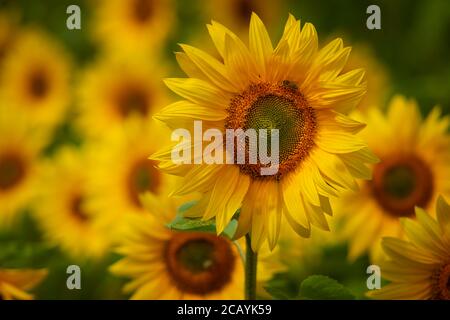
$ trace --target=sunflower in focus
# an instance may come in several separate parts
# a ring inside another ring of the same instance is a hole
[[[122,126],[126,119],[136,116],[151,120],[151,114],[162,104],[166,102],[160,82],[161,71],[159,71],[140,60],[123,59],[116,57],[106,59],[85,71],[79,82],[80,86],[78,90],[79,96],[79,112],[78,125],[81,131],[89,136],[98,137],[114,126]]]
[[[33,299],[33,295],[25,291],[27,291],[32,289],[36,286],[47,276],[47,270],[43,269],[38,270],[26,269],[0,269],[0,300],[29,300]]]
[[[375,163],[377,159],[362,140],[354,135],[365,126],[344,114],[356,106],[365,92],[364,70],[358,69],[341,74],[352,49],[343,46],[342,40],[338,38],[319,50],[316,31],[312,24],[307,23],[300,27],[300,22],[290,15],[286,24],[282,38],[274,49],[264,25],[256,14],[252,14],[249,35],[249,49],[235,34],[214,20],[208,27],[212,39],[223,59],[223,64],[202,50],[182,44],[183,52],[177,54],[180,65],[190,78],[166,79],[166,86],[185,99],[168,106],[157,114],[156,118],[163,121],[171,128],[176,128],[184,121],[202,120],[204,128],[217,128],[223,133],[228,129],[279,129],[279,168],[275,175],[262,175],[260,169],[264,167],[260,162],[229,165],[192,165],[174,164],[171,159],[173,145],[155,154],[151,158],[161,162],[161,169],[184,176],[181,185],[173,194],[177,196],[199,191],[204,196],[191,214],[201,216],[206,220],[216,217],[218,234],[222,232],[232,218],[237,209],[241,208],[236,238],[250,233],[252,240],[252,249],[256,252],[267,238],[272,250],[277,242],[283,216],[300,236],[309,237],[312,224],[322,229],[329,230],[326,215],[332,214],[329,198],[337,196],[344,190],[358,188],[354,177],[370,179],[370,171],[364,163]],[[227,150],[229,158],[236,159],[236,150]],[[245,146],[246,157],[254,157]]]
[[[361,121],[368,122],[368,127],[360,133],[381,161],[373,167],[373,180],[362,183],[360,191],[356,194],[349,194],[339,200],[339,210],[347,214],[343,217],[348,220],[344,232],[351,240],[349,256],[352,260],[369,249],[373,260],[381,258],[381,237],[386,236],[398,237],[402,233],[399,221],[399,217],[413,217],[415,206],[419,206],[433,212],[435,202],[439,194],[450,197],[450,136],[448,132],[450,117],[441,117],[439,108],[434,108],[426,118],[422,119],[418,106],[413,100],[408,100],[401,96],[397,96],[392,99],[385,116],[379,109],[370,109],[366,115],[361,115]]]
[[[429,299],[450,300],[450,207],[443,197],[439,197],[436,206],[436,212],[437,220],[434,219],[422,209],[416,207],[416,219],[402,218],[402,227],[409,241],[390,237],[384,238],[382,242],[383,249],[389,259],[381,264],[382,276],[392,282],[378,290],[369,291],[368,296],[378,299],[408,300]]]
[[[9,225],[17,214],[31,203],[36,193],[35,185],[39,168],[39,155],[42,149],[47,142],[46,135],[34,125],[29,123],[22,114],[17,114],[11,113],[10,109],[0,104],[0,228]]]
[[[156,52],[162,45],[174,22],[175,7],[172,0],[100,0],[93,4],[95,11],[92,22],[93,35],[98,42],[103,44],[112,51],[141,52]]]
[[[349,58],[348,64],[344,69],[344,71],[349,71],[357,67],[362,67],[366,70],[367,88],[367,94],[362,99],[359,105],[359,110],[367,110],[368,108],[386,104],[385,103],[385,99],[390,87],[390,79],[389,74],[385,66],[377,59],[375,54],[369,46],[361,44],[353,47],[352,54]]]
[[[110,229],[113,238],[123,230],[123,218],[128,215],[139,214],[146,212],[138,198],[141,193],[149,191],[157,194],[167,186],[167,178],[157,169],[154,161],[148,159],[149,155],[166,141],[166,130],[158,124],[149,125],[139,117],[127,120],[123,128],[118,128],[108,133],[101,141],[92,143],[88,146],[92,159],[87,187],[91,196],[87,207],[98,215],[101,225]]]
[[[25,30],[20,33],[15,41],[14,45],[4,58],[0,93],[3,100],[8,102],[8,107],[12,113],[22,112],[28,115],[35,122],[52,129],[64,116],[70,97],[69,83],[70,69],[69,59],[66,53],[55,41],[42,32],[34,30]]]
[[[86,206],[88,196],[86,191],[88,157],[83,151],[67,147],[60,150],[54,159],[47,161],[43,167],[40,180],[46,182],[40,186],[38,199],[35,212],[40,226],[49,242],[60,247],[66,253],[72,257],[100,258],[106,251],[108,247],[108,243],[105,231],[100,228],[96,222],[95,216]]]
[[[111,266],[110,270],[115,274],[132,278],[132,281],[124,286],[124,292],[129,293],[133,292],[132,299],[244,299],[244,269],[238,247],[227,238],[210,233],[189,231],[181,232],[169,229],[166,225],[175,218],[176,210],[175,201],[164,195],[157,196],[147,192],[141,198],[144,207],[150,211],[144,215],[130,217],[128,234],[124,236],[117,250],[124,258]],[[258,267],[258,278],[260,285],[271,278],[272,274],[281,269],[274,254],[270,254],[268,250],[262,250]],[[241,240],[240,245],[246,245]]]

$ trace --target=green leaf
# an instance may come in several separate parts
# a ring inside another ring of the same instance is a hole
[[[278,273],[273,276],[270,280],[265,283],[264,289],[271,295],[273,299],[280,300],[290,300],[295,299],[298,293],[299,288],[299,284],[295,280],[291,278],[287,272],[281,272],[283,273]]]
[[[179,214],[178,213],[174,220],[167,225],[170,229],[180,231],[191,231],[212,232],[216,233],[216,228],[214,219],[209,220],[205,221],[200,218],[186,218]]]
[[[179,208],[176,216],[174,220],[167,225],[167,227],[173,230],[182,231],[208,232],[212,233],[216,233],[216,226],[214,218],[206,221],[199,218],[188,218],[183,216],[182,214],[198,202],[196,201],[193,201],[182,204]],[[237,227],[237,220],[232,219],[223,232],[222,235],[232,239]]]
[[[302,299],[334,300],[354,300],[355,298],[353,294],[345,287],[337,281],[326,276],[320,275],[314,275],[307,278],[301,283],[300,290],[299,298]]]

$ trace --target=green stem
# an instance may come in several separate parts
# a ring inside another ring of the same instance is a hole
[[[257,269],[257,253],[253,252],[251,245],[251,238],[249,234],[245,236],[246,238],[246,250],[245,273],[245,300],[256,300],[256,291]]]

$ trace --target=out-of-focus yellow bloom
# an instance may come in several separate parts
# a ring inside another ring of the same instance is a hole
[[[0,269],[0,300],[29,300],[33,299],[33,295],[25,291],[27,291],[32,289],[36,286],[47,276],[47,270],[43,269],[38,270],[26,269]]]
[[[18,18],[16,12],[0,12],[0,63],[13,45],[16,36],[18,31]]]
[[[7,101],[7,105],[11,113],[23,112],[33,121],[51,129],[60,121],[64,115],[70,99],[69,81],[70,67],[68,56],[55,41],[42,32],[34,30],[27,30],[20,33],[13,46],[3,61],[3,71],[1,75],[1,82],[0,97],[3,101]]]
[[[108,247],[107,237],[104,230],[100,228],[96,222],[95,216],[87,207],[88,196],[86,190],[86,182],[88,178],[89,159],[85,152],[73,148],[65,147],[58,152],[54,159],[48,160],[43,167],[40,177],[39,196],[36,206],[36,217],[46,237],[50,243],[58,246],[69,256],[75,258],[100,258],[106,251]]]
[[[139,194],[147,191],[158,193],[167,186],[167,177],[155,168],[155,162],[147,158],[158,147],[164,144],[167,140],[167,131],[159,124],[154,122],[151,126],[140,118],[136,117],[127,120],[123,128],[118,128],[109,132],[101,141],[92,143],[88,148],[94,162],[90,170],[90,178],[87,184],[91,197],[87,207],[98,214],[102,224],[111,231],[111,235],[114,239],[123,229],[123,219],[126,215],[135,214],[143,214],[145,210],[139,200]]]
[[[255,12],[265,23],[270,30],[281,18],[280,14],[282,10],[282,2],[280,1],[243,0],[212,0],[202,4],[205,8],[205,14],[208,18],[219,22],[225,25],[233,26],[240,37],[246,37],[248,33],[248,26],[253,12]]]
[[[156,196],[147,192],[141,199],[148,213],[137,216],[130,217],[128,234],[124,236],[117,251],[125,257],[110,268],[114,274],[131,277],[132,281],[125,285],[124,291],[128,293],[133,292],[132,299],[244,299],[244,270],[238,248],[227,238],[210,233],[200,232],[180,232],[168,229],[165,225],[175,218],[176,203],[165,195]],[[273,273],[281,269],[273,253],[271,255],[266,247],[261,251],[258,267],[258,280],[262,283],[270,279]],[[246,246],[242,240],[239,245]]]
[[[369,110],[366,115],[360,115],[360,120],[368,123],[367,128],[361,132],[361,136],[368,142],[369,146],[381,160],[378,164],[373,167],[373,179],[362,184],[359,192],[350,194],[338,200],[339,211],[345,212],[345,219],[348,219],[344,233],[351,238],[350,258],[355,258],[369,249],[373,260],[379,260],[381,252],[380,241],[382,236],[400,236],[401,232],[399,218],[414,215],[414,206],[419,206],[431,211],[439,194],[450,196],[450,136],[447,131],[450,123],[449,117],[440,117],[440,110],[435,107],[426,118],[422,119],[418,106],[414,101],[398,96],[393,98],[385,115],[378,109],[374,108]],[[359,174],[365,176],[370,175],[369,171],[360,171]]]
[[[405,218],[401,220],[403,229],[409,241],[388,237],[383,239],[382,246],[388,257],[387,261],[381,263],[381,275],[391,283],[378,290],[369,291],[368,296],[378,299],[435,299],[450,300],[450,207],[443,198],[439,196],[436,206],[437,221],[420,208],[416,208],[416,220]]]
[[[180,187],[175,192],[176,196],[199,191],[204,197],[189,214],[207,219],[215,218],[219,234],[227,226],[237,209],[241,208],[237,237],[251,233],[253,251],[257,251],[267,238],[271,248],[277,244],[282,216],[286,218],[294,230],[303,237],[309,237],[311,224],[325,230],[329,229],[326,216],[332,214],[329,198],[337,196],[344,190],[357,188],[355,177],[361,178],[360,170],[368,171],[365,164],[378,161],[362,140],[354,135],[365,126],[344,114],[356,106],[365,92],[364,71],[360,68],[341,75],[351,49],[343,46],[342,39],[336,39],[319,51],[316,30],[309,22],[300,29],[300,22],[290,15],[282,37],[275,49],[261,20],[253,13],[250,24],[249,48],[234,34],[219,23],[213,22],[208,27],[211,37],[223,59],[223,63],[201,50],[187,45],[182,45],[184,52],[177,53],[178,63],[190,78],[166,79],[166,86],[185,99],[170,105],[159,112],[155,117],[165,122],[169,127],[176,128],[184,121],[184,128],[191,129],[192,120],[203,120],[203,128],[217,128],[225,135],[225,129],[279,129],[279,164],[277,174],[262,176],[260,169],[265,166],[259,162],[255,164],[217,165],[204,164],[183,166],[174,166],[171,161],[172,145],[151,157],[161,162],[166,172],[179,174],[184,177]],[[236,160],[236,153],[230,156]]]
[[[78,124],[81,131],[89,136],[98,137],[116,126],[122,126],[125,120],[133,116],[138,116],[151,121],[152,113],[166,103],[163,87],[161,81],[161,71],[140,60],[124,59],[116,57],[106,59],[90,68],[86,71],[79,81],[79,115]]]
[[[161,47],[175,20],[175,10],[173,0],[100,0],[93,4],[95,11],[92,21],[93,33],[96,40],[105,45],[108,50],[132,53],[141,52],[157,52]]]
[[[36,188],[35,184],[39,165],[38,156],[43,147],[47,142],[46,135],[34,125],[29,123],[21,113],[12,113],[10,109],[1,103],[0,108],[0,228],[9,225],[17,214],[23,209],[29,205],[36,192]]]

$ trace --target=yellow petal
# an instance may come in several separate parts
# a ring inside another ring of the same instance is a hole
[[[250,22],[249,37],[249,46],[251,54],[255,57],[262,77],[265,77],[266,63],[272,55],[273,49],[271,41],[268,33],[263,23],[259,17],[254,13],[252,13]]]
[[[237,92],[237,89],[229,79],[228,72],[224,65],[218,61],[213,57],[205,52],[201,50],[191,46],[182,44],[184,45],[180,45],[187,55],[191,60],[209,79],[213,83],[218,87],[229,92]]]
[[[189,78],[170,78],[164,80],[165,83],[173,92],[194,103],[208,107],[220,109],[225,109],[228,107],[230,96],[226,95],[224,91],[217,88],[205,81],[199,79]]]

